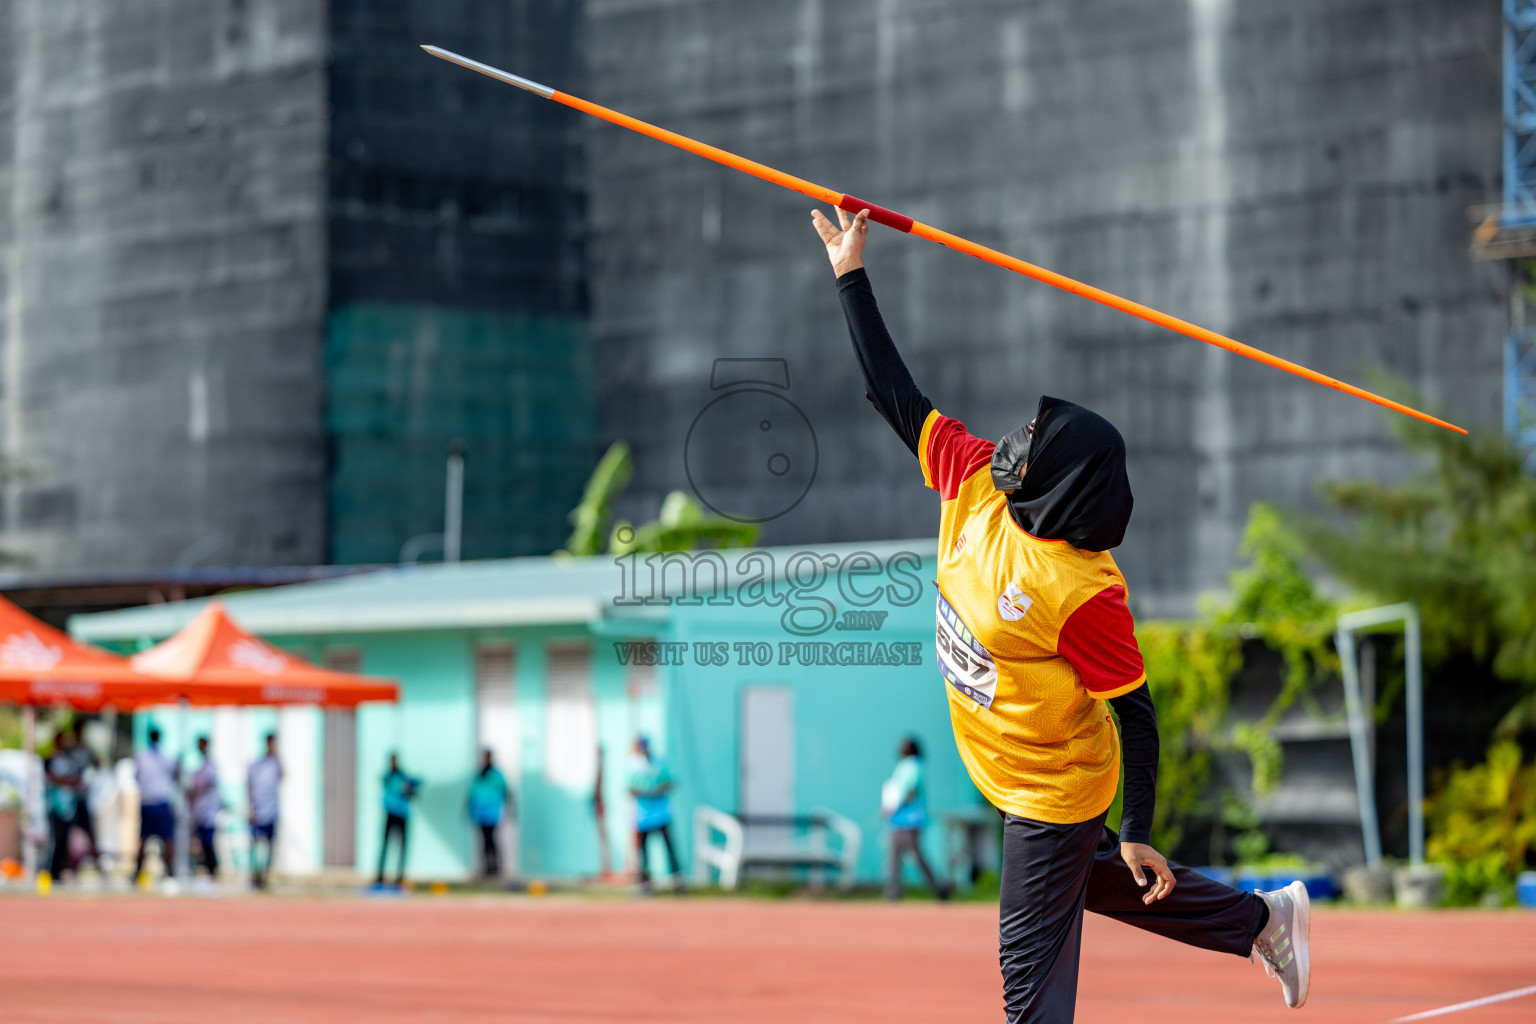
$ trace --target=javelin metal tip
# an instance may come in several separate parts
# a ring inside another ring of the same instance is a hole
[[[422,49],[431,55],[541,96],[547,99],[552,99],[555,93],[554,89],[439,47],[427,44],[420,44]]]

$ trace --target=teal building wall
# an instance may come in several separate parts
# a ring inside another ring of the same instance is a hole
[[[273,630],[265,638],[318,661],[330,648],[356,648],[364,672],[400,681],[399,705],[364,705],[356,717],[356,868],[365,877],[376,871],[382,824],[380,781],[389,751],[399,751],[404,768],[424,781],[413,808],[408,875],[419,880],[470,877],[477,862],[477,839],[465,815],[468,787],[477,762],[476,650],[485,643],[510,643],[515,651],[514,694],[518,751],[514,785],[519,814],[517,862],[524,876],[557,879],[593,878],[602,867],[590,787],[561,785],[548,778],[549,649],[574,642],[589,646],[596,738],[604,750],[603,781],[610,866],[622,870],[632,862],[632,805],[625,790],[634,735],[647,733],[676,776],[673,835],[686,871],[691,866],[692,812],[703,803],[727,811],[739,810],[743,695],[750,686],[786,687],[793,693],[793,802],[797,814],[825,806],[857,822],[865,835],[857,873],[865,883],[882,878],[886,845],[878,798],[903,736],[916,735],[926,751],[931,822],[924,849],[937,870],[944,861],[941,821],[948,812],[973,811],[982,804],[954,748],[943,684],[933,664],[934,564],[932,541],[868,545],[877,565],[910,550],[901,578],[881,577],[882,597],[866,610],[886,612],[878,630],[836,629],[801,637],[786,627],[786,611],[823,598],[835,620],[854,607],[841,593],[834,573],[814,588],[795,588],[778,579],[779,605],[747,604],[728,586],[685,597],[665,586],[648,606],[627,605],[621,568],[608,559],[523,559],[458,566],[429,566],[240,595],[225,600],[231,615],[258,623],[258,609],[283,604],[290,621],[303,621],[309,607],[381,608],[418,599],[438,608],[441,594],[457,595],[472,618],[474,593],[540,597],[544,606],[570,596],[573,578],[596,612],[567,623],[292,634]],[[856,666],[783,664],[780,644],[798,642],[904,644],[917,650],[917,664]],[[623,662],[621,645],[635,640],[688,645],[683,662],[641,671]],[[740,664],[735,644],[768,643],[774,655],[769,665]],[[725,645],[726,665],[701,664],[695,645]],[[845,560],[856,547],[837,547],[818,554]],[[295,754],[320,764],[325,753],[319,749]],[[792,552],[767,550],[781,568]],[[323,799],[302,812],[324,818]],[[747,552],[724,552],[732,566]]]
[[[673,605],[640,630],[616,617],[599,626],[337,636],[326,642],[360,647],[365,671],[402,680],[401,705],[365,709],[359,720],[358,848],[360,866],[372,870],[382,823],[378,780],[388,748],[398,746],[408,769],[426,778],[413,825],[411,871],[420,875],[458,877],[474,863],[474,838],[462,811],[474,762],[473,651],[483,641],[510,640],[517,650],[516,695],[521,750],[519,863],[526,875],[554,878],[592,877],[599,871],[599,854],[590,791],[564,789],[544,779],[545,654],[548,644],[575,640],[591,644],[593,689],[599,739],[605,751],[604,782],[610,856],[622,868],[632,846],[630,801],[625,786],[636,718],[676,775],[673,836],[687,871],[691,865],[691,820],[694,807],[704,803],[727,811],[738,809],[743,689],[752,686],[786,686],[794,693],[794,800],[797,813],[825,806],[857,822],[865,835],[857,874],[864,882],[883,878],[885,847],[878,792],[894,766],[897,743],[908,734],[919,736],[927,753],[928,795],[933,821],[925,836],[925,849],[936,870],[944,858],[940,823],[945,812],[971,809],[981,804],[953,745],[943,684],[932,664],[933,561],[930,555],[913,574],[922,581],[921,596],[905,606],[880,603],[889,614],[877,633],[829,633],[804,639],[918,644],[922,653],[919,665],[848,667],[779,665],[779,643],[799,639],[784,631],[781,608]],[[687,644],[684,665],[657,666],[655,705],[632,710],[618,645],[627,640]],[[776,662],[767,667],[696,664],[693,644],[763,642],[772,645]],[[828,590],[838,616],[848,607]],[[619,591],[617,566],[612,593]]]
[[[794,802],[796,814],[824,806],[856,822],[864,833],[857,875],[866,883],[884,877],[885,833],[879,806],[881,786],[895,768],[897,743],[908,734],[920,738],[925,754],[930,825],[924,836],[925,852],[937,872],[944,864],[942,820],[946,812],[974,809],[981,801],[960,760],[950,731],[947,698],[933,660],[935,562],[930,541],[909,573],[921,592],[904,595],[901,605],[884,598],[866,610],[889,612],[877,632],[833,630],[800,638],[784,628],[784,606],[672,606],[664,639],[690,645],[684,664],[664,669],[668,753],[679,781],[676,814],[684,830],[691,829],[692,808],[702,803],[729,811],[739,809],[743,692],[753,686],[788,687],[793,695]],[[803,640],[816,643],[871,642],[918,645],[918,665],[854,666],[780,664],[780,645]],[[739,665],[736,643],[768,643],[775,657],[770,666]],[[729,665],[701,665],[693,655],[694,644],[730,644]],[[832,601],[831,614],[839,621],[850,606],[830,579],[813,593]],[[900,548],[883,542],[877,549],[882,560]],[[617,658],[611,642],[604,656]]]

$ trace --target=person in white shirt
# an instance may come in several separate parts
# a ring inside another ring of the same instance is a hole
[[[148,749],[137,752],[134,759],[140,799],[140,836],[134,878],[141,878],[148,840],[157,837],[161,843],[161,855],[167,876],[175,876],[175,817],[172,806],[178,784],[179,766],[159,749],[161,734],[158,728],[151,728],[148,733]]]
[[[252,884],[257,889],[265,888],[272,861],[279,810],[279,792],[283,771],[277,755],[277,741],[275,733],[268,733],[265,739],[267,754],[249,767],[247,780],[249,815],[252,839],[251,852]],[[258,862],[258,843],[265,844],[265,857]]]
[[[208,737],[202,736],[197,739],[197,749],[202,758],[202,763],[192,777],[187,795],[192,817],[195,834],[202,853],[202,859],[210,877],[217,880],[219,873],[219,865],[215,845],[218,817],[225,805],[220,791],[216,767],[210,756]]]

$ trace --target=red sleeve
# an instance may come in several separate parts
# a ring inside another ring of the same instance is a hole
[[[1066,621],[1058,636],[1057,649],[1077,670],[1085,686],[1094,698],[1109,699],[1134,690],[1145,681],[1145,671],[1134,633],[1134,622],[1125,601],[1125,587],[1117,585],[1102,590],[1080,606]]]
[[[935,409],[929,413],[921,432],[918,451],[926,485],[939,492],[943,500],[950,500],[956,497],[962,482],[991,460],[995,443],[972,436],[959,421],[942,415]]]

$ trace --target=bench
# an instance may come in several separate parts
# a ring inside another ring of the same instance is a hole
[[[823,886],[827,869],[836,870],[838,886],[843,892],[852,889],[862,837],[860,828],[851,820],[821,807],[806,815],[733,815],[702,804],[694,810],[693,861],[694,882],[701,886],[709,885],[711,870],[717,873],[720,886],[728,891],[737,888],[743,875],[752,868],[808,869],[813,888]]]

